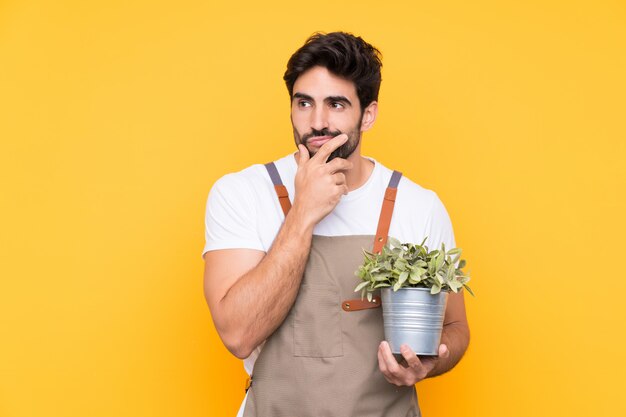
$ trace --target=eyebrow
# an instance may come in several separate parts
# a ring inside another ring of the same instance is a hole
[[[352,106],[352,103],[344,96],[329,96],[324,99],[325,102],[339,102],[347,104],[348,106]],[[296,92],[293,96],[292,100],[297,99],[303,99],[311,101],[315,100],[310,96],[306,94],[302,93]]]

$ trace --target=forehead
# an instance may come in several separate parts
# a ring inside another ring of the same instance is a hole
[[[352,101],[357,99],[356,87],[353,82],[332,74],[327,68],[320,66],[315,66],[300,75],[294,84],[293,93],[302,93],[310,96],[317,100],[322,100],[326,97],[337,96],[344,96]]]

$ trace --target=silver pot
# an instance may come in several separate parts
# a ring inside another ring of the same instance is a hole
[[[382,288],[381,293],[385,338],[389,343],[393,353],[400,354],[400,344],[407,343],[417,355],[438,355],[438,349],[440,342],[448,294],[446,290],[434,295],[430,294],[430,289],[424,288],[401,288],[395,292],[390,288]]]

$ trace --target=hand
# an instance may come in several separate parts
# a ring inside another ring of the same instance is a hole
[[[345,134],[340,134],[322,145],[314,156],[310,157],[307,148],[303,145],[299,145],[298,166],[295,181],[294,211],[303,217],[306,224],[312,227],[320,221],[333,210],[340,200],[341,196],[348,193],[348,189],[344,172],[352,168],[352,162],[341,158],[336,158],[327,163],[328,158],[333,151],[346,142],[349,137]]]
[[[388,342],[384,341],[379,345],[378,356],[379,368],[388,382],[397,386],[411,386],[427,377],[441,359],[447,358],[450,354],[449,350],[445,344],[441,344],[438,351],[439,357],[419,357],[412,351],[408,345],[402,344],[400,348],[403,360],[400,364],[393,355]]]

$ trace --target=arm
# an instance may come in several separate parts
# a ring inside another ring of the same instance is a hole
[[[205,255],[205,270],[204,277],[205,295],[217,330],[227,348],[237,357],[245,358],[282,323],[296,298],[310,249],[313,227],[335,207],[342,195],[347,193],[344,171],[351,168],[352,163],[339,157],[326,164],[329,154],[347,140],[347,135],[339,135],[323,145],[311,159],[304,145],[300,147],[295,185],[296,192],[293,206],[287,216],[272,246],[266,256],[262,251],[247,249],[233,249],[209,251]]]
[[[266,255],[261,251],[246,249],[233,249],[210,251],[205,254],[205,270],[204,274],[205,296],[213,317],[216,328],[226,347],[236,356],[243,359],[250,355],[253,349],[265,340],[283,321],[289,309],[295,300],[310,247],[312,228],[304,225],[295,210],[291,210],[279,232],[272,247]]]
[[[449,292],[438,355],[434,357],[419,357],[406,345],[401,346],[401,352],[404,360],[401,365],[395,359],[387,342],[382,342],[378,350],[379,368],[389,382],[398,385],[412,385],[423,379],[440,375],[452,369],[460,360],[468,347],[470,335],[466,314],[464,299],[464,291],[457,293]],[[456,247],[451,222],[447,212],[439,199],[435,197],[428,224],[428,235],[433,247],[438,247],[443,241],[448,248]]]
[[[466,315],[464,299],[464,291],[456,294],[452,292],[449,294],[448,305],[446,309],[442,334],[441,344],[445,346],[450,354],[440,358],[435,363],[434,367],[428,373],[426,377],[433,377],[444,373],[452,369],[462,358],[469,344],[470,333]]]

